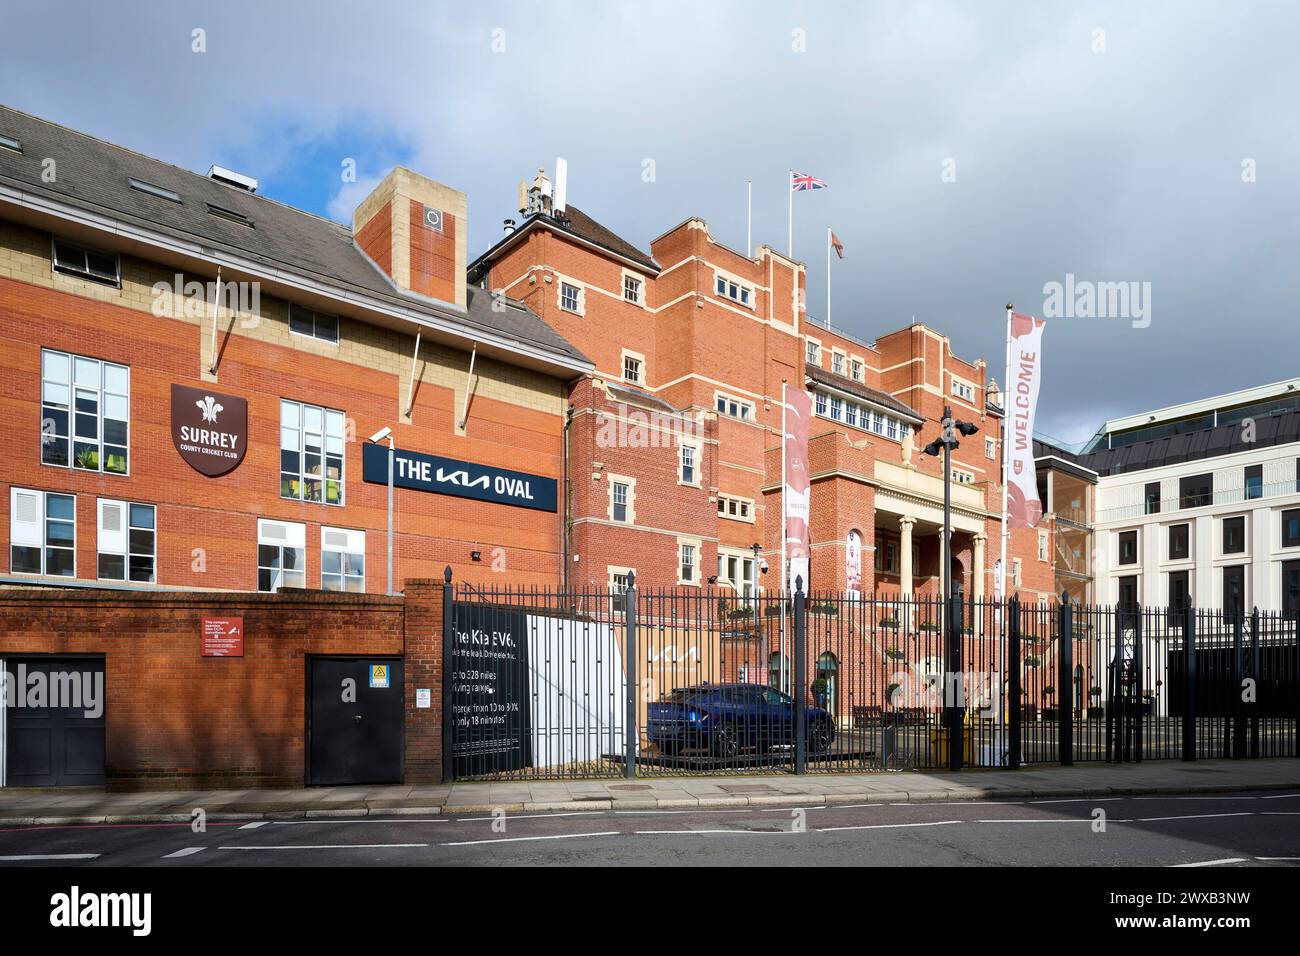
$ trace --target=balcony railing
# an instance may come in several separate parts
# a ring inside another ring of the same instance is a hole
[[[1098,522],[1103,523],[1126,520],[1157,514],[1164,514],[1204,507],[1234,504],[1263,500],[1300,493],[1300,481],[1292,479],[1280,482],[1215,491],[1210,495],[1198,494],[1162,499],[1157,508],[1154,502],[1144,502],[1098,510]]]

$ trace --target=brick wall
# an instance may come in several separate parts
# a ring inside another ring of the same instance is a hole
[[[406,783],[441,781],[442,581],[408,580],[404,597],[292,591],[271,595],[32,589],[0,590],[0,656],[51,654],[102,655],[105,660],[106,772],[110,789],[297,786],[305,783],[305,750],[307,659],[310,655],[405,656]],[[243,658],[202,658],[199,621],[206,616],[242,616],[246,632]],[[432,689],[432,707],[415,707],[415,687]]]

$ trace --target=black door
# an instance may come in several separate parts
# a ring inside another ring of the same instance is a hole
[[[404,739],[403,670],[400,659],[378,658],[308,658],[308,686],[309,784],[320,785],[401,783]]]
[[[6,709],[6,782],[9,787],[96,786],[105,783],[105,672],[103,659],[5,658],[5,666],[15,684],[15,706]]]

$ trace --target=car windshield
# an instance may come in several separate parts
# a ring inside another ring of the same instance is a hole
[[[777,705],[791,704],[791,698],[785,694],[773,688],[768,688],[764,693],[765,699],[768,704]]]

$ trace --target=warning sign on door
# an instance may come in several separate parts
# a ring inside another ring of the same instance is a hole
[[[369,688],[388,688],[390,685],[390,665],[384,664],[371,664],[369,670],[370,670],[369,683]]]
[[[242,617],[236,618],[211,618],[203,617],[201,621],[201,655],[205,657],[242,657],[244,633]]]

